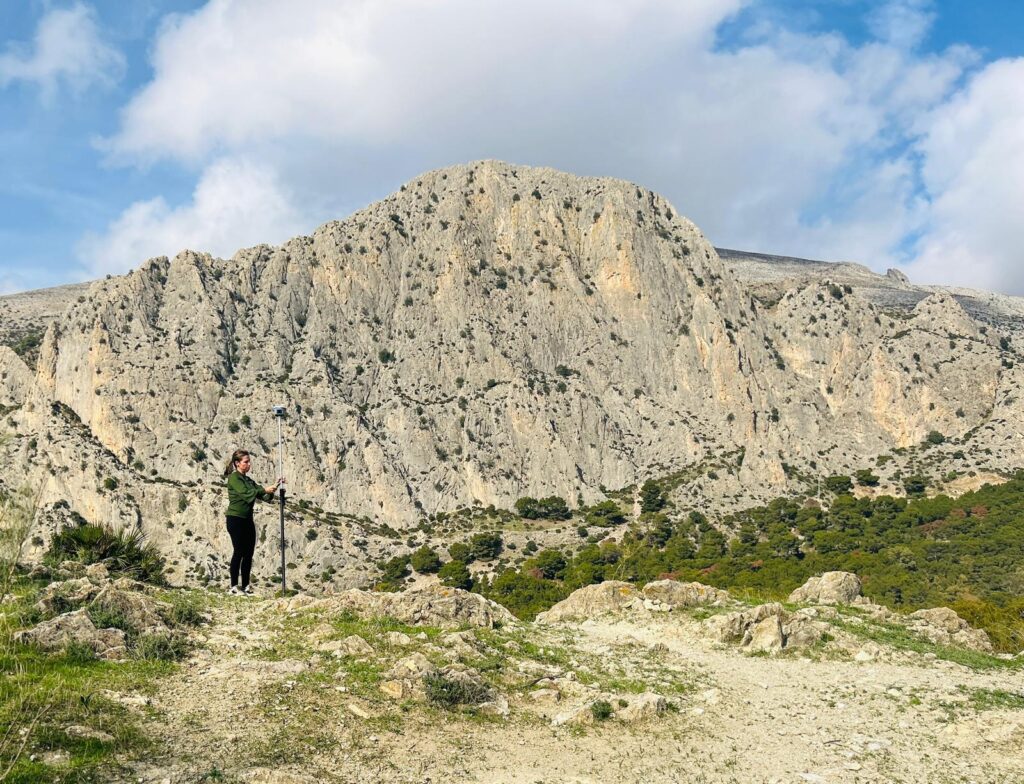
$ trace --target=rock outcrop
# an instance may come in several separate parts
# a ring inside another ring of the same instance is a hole
[[[594,618],[606,613],[618,611],[632,605],[640,593],[633,584],[620,581],[606,581],[601,583],[587,586],[576,590],[567,598],[556,604],[547,611],[539,614],[536,620],[540,623],[555,623],[564,621]]]
[[[293,610],[308,607],[326,608],[330,612],[348,611],[362,617],[390,617],[407,624],[453,627],[468,626],[488,628],[517,623],[516,618],[508,610],[492,601],[474,593],[434,583],[423,587],[399,592],[373,592],[351,589],[319,599],[304,597],[304,601],[280,600],[279,606]]]
[[[826,605],[845,604],[853,604],[856,599],[861,596],[861,581],[856,575],[848,572],[832,571],[811,578],[802,586],[793,591],[788,598],[789,602]]]
[[[990,639],[984,630],[973,628],[952,609],[945,607],[918,610],[910,614],[904,621],[909,628],[937,644],[967,648],[990,653],[993,649]]]
[[[125,634],[122,630],[113,628],[97,629],[85,609],[80,609],[43,622],[31,629],[16,632],[13,639],[17,642],[35,645],[46,651],[57,651],[65,649],[72,644],[83,646],[92,651],[98,658],[116,660],[124,658],[127,653]]]

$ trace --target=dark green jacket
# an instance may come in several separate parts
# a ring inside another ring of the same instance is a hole
[[[268,501],[273,500],[274,494],[266,493],[264,487],[235,470],[227,479],[227,484],[229,500],[229,504],[226,515],[244,518],[252,517],[254,504],[257,499]]]

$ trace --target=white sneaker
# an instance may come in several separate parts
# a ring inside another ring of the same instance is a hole
[[[242,595],[243,591],[236,586],[231,586],[227,594],[234,595]]]
[[[244,588],[240,590],[241,594],[248,596],[254,596],[255,593],[251,585],[248,585]]]

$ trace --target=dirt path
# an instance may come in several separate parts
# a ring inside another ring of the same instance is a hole
[[[324,624],[289,630],[288,624],[303,621],[296,612],[277,625],[265,602],[240,601],[217,606],[204,645],[160,690],[146,724],[163,749],[156,758],[135,764],[135,779],[142,782],[246,781],[283,784],[314,781],[437,784],[441,782],[577,783],[632,782],[1024,782],[1024,712],[999,707],[997,695],[1022,688],[1020,673],[980,673],[946,662],[820,660],[750,656],[712,645],[698,635],[696,622],[684,617],[594,621],[548,629],[526,625],[524,633],[539,646],[563,646],[572,662],[599,661],[620,678],[654,678],[653,690],[676,687],[675,710],[631,726],[614,720],[590,726],[551,726],[550,720],[572,700],[542,705],[521,691],[512,696],[508,718],[473,716],[392,701],[360,681],[361,667],[373,667],[373,657],[342,672],[314,648]]]

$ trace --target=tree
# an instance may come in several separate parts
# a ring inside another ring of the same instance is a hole
[[[501,552],[503,547],[502,536],[496,532],[489,533],[479,533],[472,536],[469,545],[471,555],[476,560],[486,561],[495,559]]]
[[[472,563],[474,559],[470,546],[465,543],[454,543],[448,547],[450,558],[454,561],[460,561],[466,564]]]
[[[541,576],[547,579],[560,579],[564,577],[568,562],[560,551],[553,549],[545,549],[524,564],[524,570],[528,573],[535,570]]]
[[[878,486],[880,479],[880,477],[876,475],[869,469],[863,469],[856,471],[855,476],[857,483],[862,486],[873,487]]]
[[[515,502],[514,506],[516,511],[519,516],[525,519],[536,519],[540,517],[540,512],[537,499],[532,497],[521,497]]]
[[[937,431],[931,430],[926,437],[926,442],[933,445],[939,445],[945,442],[946,439],[944,435]]]
[[[450,561],[442,566],[438,572],[441,582],[447,586],[467,590],[472,587],[472,578],[466,564],[461,561]]]
[[[640,507],[642,512],[656,512],[663,508],[665,504],[664,492],[658,483],[649,479],[642,486],[640,492]]]
[[[415,571],[421,574],[430,574],[435,573],[441,568],[441,560],[437,552],[432,548],[427,545],[423,545],[410,556],[410,564]]]
[[[834,475],[826,478],[824,482],[827,489],[831,492],[838,495],[848,493],[852,490],[852,482],[849,476],[841,475]]]
[[[571,518],[571,513],[565,500],[557,496],[551,496],[541,499],[537,499],[530,497],[522,497],[515,502],[515,508],[520,517],[527,519],[547,519],[562,520]]]
[[[586,511],[585,518],[587,525],[601,527],[611,527],[622,524],[626,518],[616,502],[610,500],[606,500],[591,507]]]
[[[382,582],[389,583],[398,583],[409,574],[409,556],[397,556],[388,560],[381,566],[382,574]]]
[[[927,486],[927,478],[918,475],[903,478],[903,485],[908,496],[916,496],[923,495]]]
[[[567,502],[563,498],[556,496],[549,496],[539,500],[539,504],[541,512],[541,516],[547,519],[558,520],[565,520],[571,518],[571,512],[568,507]]]

